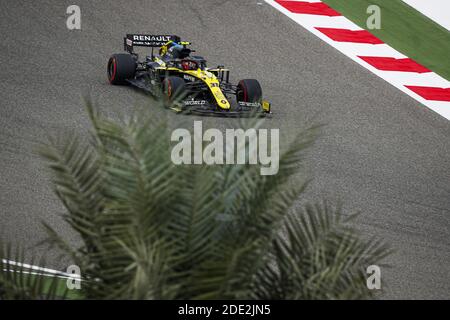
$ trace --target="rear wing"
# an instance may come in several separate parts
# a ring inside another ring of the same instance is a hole
[[[130,53],[133,53],[133,46],[148,47],[161,47],[166,43],[171,40],[176,42],[180,42],[180,37],[173,35],[155,35],[133,34],[127,34],[124,38],[124,50]]]

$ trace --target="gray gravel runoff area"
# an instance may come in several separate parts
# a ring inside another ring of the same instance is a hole
[[[320,137],[308,154],[306,164],[313,179],[304,200],[316,200],[322,197],[341,200],[348,212],[362,212],[355,224],[368,235],[376,235],[389,241],[396,251],[388,261],[393,267],[382,270],[382,298],[450,298],[450,123],[341,54],[261,0],[158,0],[74,1],[81,8],[81,30],[66,29],[66,9],[73,1],[28,1],[0,0],[1,39],[0,44],[0,111],[1,175],[0,204],[1,238],[42,254],[35,246],[45,235],[40,221],[45,221],[67,236],[68,241],[78,241],[61,219],[64,210],[49,188],[47,172],[35,151],[36,144],[47,139],[48,132],[71,130],[82,133],[88,129],[89,123],[81,97],[89,93],[105,112],[113,114],[132,112],[134,105],[149,102],[148,97],[131,88],[110,86],[106,78],[106,61],[112,53],[121,52],[125,33],[176,34],[192,42],[197,54],[205,56],[211,65],[224,64],[232,69],[232,79],[251,78],[260,79],[265,95],[273,104],[274,115],[265,125],[281,129],[281,142],[290,140],[305,126],[315,123],[325,124]],[[172,119],[179,116],[168,111],[149,105],[149,112]],[[47,253],[47,267],[65,268],[55,254]],[[230,120],[207,118],[208,125],[224,129]]]

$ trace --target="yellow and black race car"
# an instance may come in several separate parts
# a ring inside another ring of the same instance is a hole
[[[256,113],[263,115],[271,113],[269,102],[263,100],[261,87],[258,81],[254,79],[246,79],[239,81],[236,86],[229,82],[229,70],[221,66],[214,68],[208,68],[203,57],[190,55],[195,51],[188,48],[191,43],[181,41],[178,36],[170,35],[154,35],[128,34],[124,39],[124,48],[126,53],[113,54],[109,60],[107,66],[108,78],[111,84],[130,84],[158,97],[163,97],[171,109],[180,112],[229,116],[239,116]],[[146,56],[144,61],[140,61],[137,53],[132,49],[136,46],[152,47],[151,55]],[[155,54],[154,48],[158,48],[159,53]],[[230,96],[235,96],[235,101],[231,100]]]

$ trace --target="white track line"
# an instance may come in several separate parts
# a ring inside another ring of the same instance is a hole
[[[52,269],[40,267],[38,266],[27,264],[4,259],[2,259],[2,263],[11,266],[38,271],[40,272],[26,271],[23,272],[23,273],[39,275],[57,276],[61,278],[70,279],[81,280],[81,279],[80,275],[76,274],[71,274],[64,272]],[[4,271],[9,271],[14,272],[17,270],[11,269],[4,269]]]
[[[450,0],[402,0],[406,3],[424,15],[431,19],[445,28],[450,31]]]

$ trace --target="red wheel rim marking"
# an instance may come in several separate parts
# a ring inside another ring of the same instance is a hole
[[[112,61],[113,67],[113,72],[110,79],[110,82],[114,81],[116,73],[116,60],[114,57]]]

